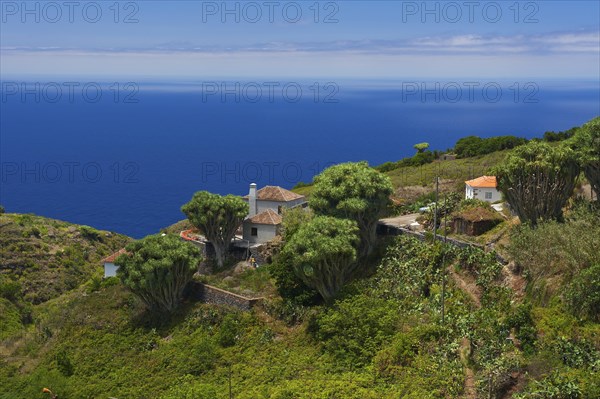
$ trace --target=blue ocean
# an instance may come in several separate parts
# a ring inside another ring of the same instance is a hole
[[[299,182],[308,182],[325,167],[334,163],[364,160],[375,165],[413,155],[415,142],[429,142],[432,149],[444,150],[452,147],[458,138],[470,135],[488,136],[515,135],[529,138],[542,136],[546,130],[560,131],[579,125],[600,114],[600,90],[597,82],[516,82],[469,84],[462,82],[424,83],[420,81],[394,82],[333,83],[326,81],[303,83],[212,82],[142,83],[118,82],[87,84],[2,82],[0,117],[0,158],[1,163],[0,202],[8,212],[33,213],[141,238],[184,218],[179,208],[198,190],[245,195],[250,183],[280,185],[289,189]]]

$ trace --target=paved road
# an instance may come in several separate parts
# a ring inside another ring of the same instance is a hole
[[[403,227],[415,222],[417,217],[421,214],[418,213],[414,213],[412,214],[404,215],[391,218],[387,218],[383,219],[380,220],[380,223],[392,226],[399,227]]]

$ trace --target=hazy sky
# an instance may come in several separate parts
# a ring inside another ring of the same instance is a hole
[[[241,1],[237,2],[175,1],[101,1],[91,2],[69,1],[2,1],[0,5],[0,72],[3,78],[19,76],[84,76],[100,79],[107,77],[172,80],[177,79],[276,77],[327,77],[359,79],[399,79],[405,77],[473,77],[514,78],[519,77],[600,79],[600,1],[320,1]]]

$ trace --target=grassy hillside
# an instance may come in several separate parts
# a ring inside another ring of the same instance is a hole
[[[138,301],[119,285],[100,286],[97,291],[76,290],[37,306],[34,312],[34,325],[4,341],[3,352],[8,354],[0,365],[0,378],[3,382],[0,398],[41,398],[40,388],[47,386],[65,398],[97,397],[140,398],[227,398],[229,379],[235,398],[394,398],[410,391],[419,398],[433,398],[448,394],[457,395],[463,390],[462,365],[455,346],[460,334],[437,326],[439,293],[430,298],[419,295],[404,303],[387,295],[382,287],[388,282],[372,280],[375,285],[370,289],[368,281],[357,282],[333,308],[318,306],[304,311],[303,323],[289,325],[276,317],[288,312],[275,297],[256,312],[246,313],[207,305],[188,303],[170,321],[154,327],[149,324]],[[423,352],[415,347],[405,368],[405,375],[393,364],[405,336],[409,339],[423,339]],[[448,295],[457,305],[448,305],[448,315],[465,315],[471,307],[466,297],[450,285]],[[389,276],[390,270],[380,276]]]
[[[503,150],[484,155],[452,160],[438,160],[419,166],[401,166],[395,169],[384,172],[390,177],[398,198],[412,200],[424,193],[433,189],[433,183],[437,175],[443,183],[442,190],[447,191],[464,191],[464,181],[486,174],[493,167],[500,163],[507,156],[508,150]],[[308,184],[295,187],[292,191],[304,195],[310,195],[313,186]]]
[[[333,304],[305,307],[285,301],[273,293],[263,305],[250,313],[188,301],[170,320],[150,319],[137,299],[113,279],[97,285],[86,284],[32,307],[31,320],[23,322],[16,317],[14,301],[0,299],[0,307],[7,326],[0,347],[0,399],[43,398],[42,387],[49,387],[62,398],[116,398],[209,399],[229,397],[229,383],[235,399],[302,399],[465,398],[486,397],[491,389],[494,398],[594,398],[600,393],[600,324],[588,315],[574,312],[567,293],[582,283],[570,269],[587,270],[598,260],[593,248],[597,243],[586,236],[591,226],[598,226],[596,212],[584,209],[571,213],[566,224],[549,226],[556,231],[545,244],[542,234],[515,229],[512,242],[525,264],[509,269],[498,264],[494,257],[477,251],[449,249],[442,267],[442,248],[402,237],[390,241],[374,275],[351,283]],[[534,273],[546,260],[535,261],[535,252],[550,250],[560,240],[571,242],[561,256],[577,251],[568,267],[552,269],[553,285],[543,301],[525,288],[522,274]],[[268,280],[269,268],[244,272]],[[445,276],[444,322],[441,313],[442,282]],[[520,245],[523,240],[532,240],[536,247]]]
[[[362,267],[358,278],[344,288],[333,303],[325,305],[292,297],[299,293],[288,287],[284,298],[275,289],[282,272],[281,265],[262,265],[258,270],[232,264],[201,280],[248,296],[266,296],[265,302],[250,312],[187,301],[169,319],[148,315],[141,302],[114,278],[102,281],[100,259],[125,245],[131,239],[117,234],[30,215],[0,214],[0,399],[47,399],[41,388],[48,387],[62,399],[79,398],[226,399],[397,399],[498,398],[584,399],[600,397],[600,212],[597,204],[573,199],[568,205],[564,223],[544,222],[535,229],[521,226],[513,219],[502,223],[482,238],[493,241],[510,263],[502,266],[493,253],[428,244],[404,236],[381,239],[379,250]],[[396,197],[407,203],[429,203],[435,175],[441,177],[441,192],[463,191],[464,181],[486,173],[506,156],[506,150],[474,157],[394,168],[386,172],[393,181]],[[184,220],[162,230],[173,234],[190,227],[189,222]],[[304,186],[294,191],[310,194],[311,186]]]
[[[480,156],[450,160],[437,160],[431,163],[416,167],[412,166],[406,167],[402,167],[386,172],[390,177],[394,186],[398,188],[409,186],[416,186],[431,185],[437,175],[441,180],[450,180],[455,181],[463,187],[464,181],[487,174],[492,167],[498,164],[504,159],[508,152],[507,150]]]
[[[102,269],[99,260],[123,247],[131,239],[123,235],[37,216],[25,214],[1,214],[0,221],[0,288],[14,293],[4,292],[5,295],[19,295],[27,303],[39,304],[77,287],[95,275],[99,277]]]

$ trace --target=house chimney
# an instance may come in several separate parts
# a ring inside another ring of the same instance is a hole
[[[256,183],[251,183],[250,186],[248,198],[249,206],[249,217],[255,216],[257,212],[256,195],[256,190],[257,186]]]

